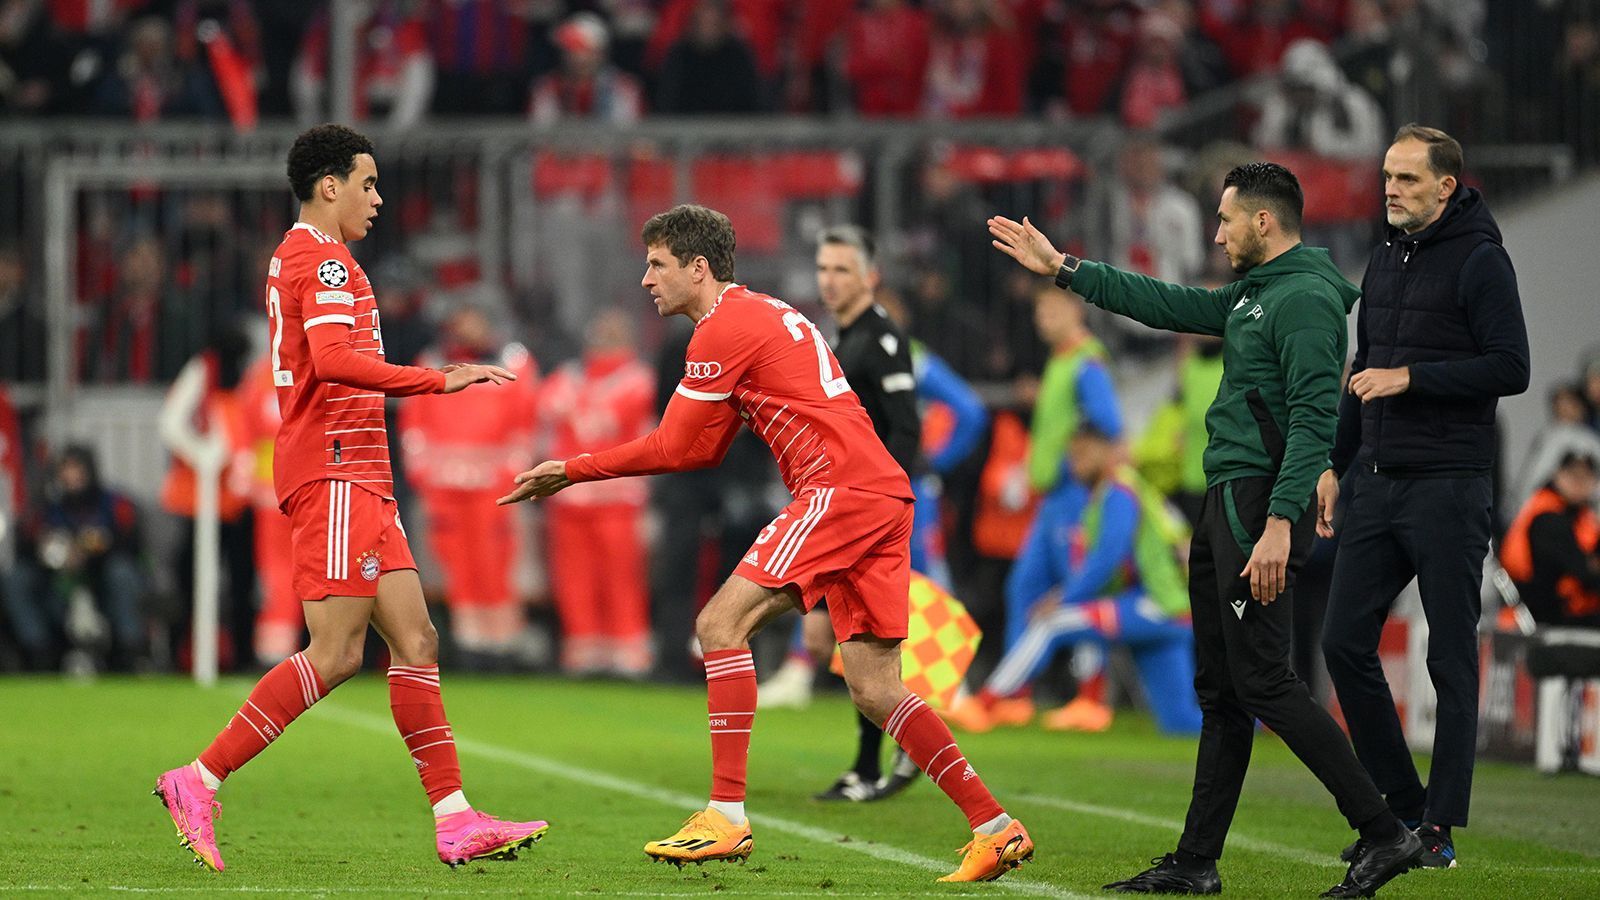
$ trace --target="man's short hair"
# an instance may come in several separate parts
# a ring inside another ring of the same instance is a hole
[[[646,248],[663,244],[684,267],[700,256],[705,257],[712,275],[717,281],[730,282],[735,278],[735,233],[729,217],[719,212],[699,205],[682,204],[651,217],[642,227],[641,238]]]
[[[1236,188],[1238,203],[1252,210],[1267,209],[1275,216],[1286,233],[1298,235],[1301,230],[1304,201],[1303,192],[1296,176],[1288,169],[1280,164],[1268,162],[1253,162],[1238,166],[1228,172],[1223,182],[1224,191],[1229,187]]]
[[[1417,140],[1427,145],[1429,167],[1437,177],[1451,176],[1460,179],[1464,163],[1463,151],[1459,142],[1442,130],[1409,122],[1397,131],[1391,143],[1398,143],[1404,140]]]
[[[318,180],[330,174],[345,180],[355,167],[355,157],[360,154],[374,154],[374,146],[367,137],[345,126],[334,124],[322,124],[309,129],[297,137],[288,155],[287,174],[295,195],[302,203],[311,200]]]
[[[869,232],[859,226],[846,224],[825,229],[818,234],[818,246],[835,245],[847,246],[855,249],[860,254],[865,270],[870,271],[876,264],[875,243]]]
[[[1600,472],[1600,461],[1592,454],[1584,451],[1572,450],[1563,454],[1557,466],[1558,470],[1566,470],[1581,467],[1586,468],[1591,476]]]

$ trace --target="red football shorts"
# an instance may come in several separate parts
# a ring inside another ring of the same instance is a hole
[[[907,636],[912,502],[876,493],[841,487],[810,490],[792,502],[761,532],[734,573],[769,588],[793,585],[799,590],[803,609],[808,612],[824,597],[838,642],[863,634],[889,639],[903,639]]]
[[[321,480],[304,484],[289,498],[286,510],[291,520],[291,541],[294,563],[293,586],[296,596],[303,600],[321,600],[328,596],[376,597],[378,578],[385,571],[417,569],[393,500],[381,497],[349,482]]]

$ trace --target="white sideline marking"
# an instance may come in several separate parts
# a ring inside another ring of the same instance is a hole
[[[333,894],[357,894],[368,895],[392,890],[392,886],[378,887],[363,887],[315,888],[230,886],[210,887],[171,887],[161,888],[115,885],[86,885],[77,883],[63,886],[39,885],[8,886],[6,890],[49,892],[93,890],[134,893],[228,893],[318,895]],[[706,895],[704,890],[688,889],[677,892],[644,892],[633,890],[579,890],[553,891],[540,888],[536,893],[541,896],[695,897]],[[904,892],[829,891],[762,891],[760,896],[779,897],[905,897]],[[504,892],[503,887],[475,891],[460,889],[427,887],[422,892],[429,896],[442,895],[478,896]],[[992,892],[940,890],[939,896],[974,897],[992,896]]]
[[[1120,808],[1102,806],[1033,793],[1015,794],[1017,801],[1024,803],[1035,803],[1074,812],[1118,820],[1155,829],[1182,832],[1184,825],[1183,821],[1147,815]],[[1225,846],[1241,849],[1276,854],[1310,865],[1342,869],[1347,865],[1339,860],[1336,854],[1321,854],[1241,834],[1236,830],[1230,829]]]
[[[1034,803],[1080,813],[1114,819],[1142,826],[1181,833],[1184,825],[1182,821],[1143,814],[1120,808],[1102,806],[1045,795],[1021,793],[1013,796],[1020,803]],[[1263,839],[1251,837],[1230,829],[1225,845],[1239,849],[1281,855],[1309,865],[1339,869],[1345,868],[1346,864],[1338,860],[1337,855],[1320,853]],[[1490,871],[1535,872],[1600,875],[1600,866],[1524,866],[1496,862],[1482,865]]]
[[[458,737],[457,751],[495,760],[589,786],[654,801],[670,807],[693,809],[704,807],[704,798],[646,785],[597,771],[570,765],[535,755]],[[849,838],[845,835],[770,815],[750,815],[752,822],[763,827],[834,847],[851,850],[878,859],[933,872],[945,873],[953,868],[953,864],[888,845]],[[385,734],[395,732],[392,720],[341,708],[323,701],[309,711],[342,723]],[[993,884],[1013,892],[1073,900],[1096,900],[1099,895],[1078,894],[1045,883],[1017,879],[1014,872]]]

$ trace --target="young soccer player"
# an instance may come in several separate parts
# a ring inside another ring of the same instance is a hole
[[[944,722],[900,682],[900,643],[907,634],[912,493],[907,475],[889,454],[814,323],[781,301],[733,283],[735,233],[726,215],[686,204],[656,215],[643,226],[647,268],[643,280],[661,316],[683,314],[696,322],[681,380],[656,430],[640,439],[591,455],[547,461],[517,477],[518,485],[501,504],[551,495],[576,482],[704,468],[718,464],[743,422],[770,446],[794,500],[758,537],[734,572],[699,615],[695,627],[704,652],[714,777],[708,807],[692,814],[677,833],[643,847],[651,858],[677,863],[748,858],[754,837],[744,807],[747,759],[756,701],[756,680],[748,640],[762,625],[791,608],[810,609],[826,596],[851,695],[859,710],[885,730],[963,811],[973,832],[960,867],[943,881],[993,880],[1032,856],[1034,844],[1022,824],[1007,815],[965,759]]]
[[[288,155],[288,175],[301,207],[299,220],[286,234],[269,265],[266,296],[273,374],[283,421],[275,443],[274,481],[281,508],[291,518],[295,589],[303,603],[310,645],[268,671],[221,733],[192,763],[160,774],[154,793],[165,803],[183,842],[203,865],[222,872],[224,865],[215,836],[216,793],[225,779],[267,747],[297,716],[359,670],[367,626],[374,626],[389,645],[393,664],[388,672],[392,713],[434,809],[438,857],[452,867],[480,857],[510,858],[543,835],[548,823],[501,821],[471,808],[464,795],[453,735],[441,701],[436,632],[428,616],[416,569],[396,508],[383,412],[385,396],[456,392],[479,382],[506,383],[517,376],[494,365],[447,366],[441,371],[386,363],[373,288],[345,245],[366,236],[381,205],[371,141],[344,126],[321,125],[300,135]]]

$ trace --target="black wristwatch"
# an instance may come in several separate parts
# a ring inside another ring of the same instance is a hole
[[[1073,278],[1081,263],[1080,258],[1067,253],[1055,276],[1054,282],[1057,287],[1064,289],[1070,289]]]

